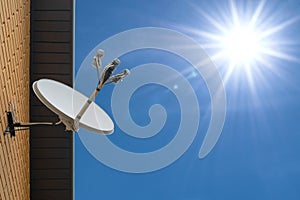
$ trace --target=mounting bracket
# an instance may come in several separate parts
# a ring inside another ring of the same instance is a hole
[[[11,103],[9,103],[11,111],[6,111],[7,123],[8,124],[6,128],[3,133],[5,135],[8,133],[10,133],[10,137],[16,136],[15,135],[16,131],[27,130],[31,127],[34,126],[56,126],[62,123],[62,121],[54,122],[42,122],[24,123],[18,122],[15,117],[14,112],[13,104]]]

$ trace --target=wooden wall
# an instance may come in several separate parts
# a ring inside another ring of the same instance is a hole
[[[72,86],[73,76],[72,50],[73,46],[73,0],[31,0],[31,34],[30,79],[30,84],[39,79],[44,78],[48,78],[56,80]],[[30,160],[31,164],[30,173],[30,188],[31,199],[39,199],[64,200],[73,199],[73,135],[64,131],[64,125],[57,127],[37,127],[31,129],[30,140]],[[49,110],[39,101],[31,89],[30,98],[30,121],[49,121],[53,122],[58,121],[57,116]]]
[[[7,121],[5,111],[9,110],[8,102],[13,102],[15,109],[15,114],[19,121],[29,122],[29,65],[30,19],[30,0],[1,0],[0,3],[0,85],[0,127],[1,131],[0,136],[0,199],[7,200],[25,200],[29,199],[30,184],[29,183],[29,131],[20,131],[16,132],[17,136],[12,138],[8,135],[4,136],[3,131],[7,125]]]

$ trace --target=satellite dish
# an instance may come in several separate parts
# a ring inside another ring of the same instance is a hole
[[[32,126],[41,126],[39,125],[55,126],[63,123],[66,127],[66,131],[78,131],[79,127],[81,127],[93,132],[103,134],[111,134],[114,130],[114,125],[110,117],[106,113],[106,112],[93,102],[95,98],[104,85],[111,83],[118,83],[131,73],[127,68],[117,75],[112,76],[120,62],[118,59],[114,59],[111,63],[107,64],[99,76],[99,81],[96,88],[89,98],[70,87],[57,81],[48,79],[42,79],[33,83],[33,90],[40,101],[44,104],[51,110],[59,116],[60,120],[59,122],[41,122],[21,123],[17,121],[14,112],[13,104],[10,102],[10,111],[6,111],[8,125],[4,131],[4,134],[10,133],[11,137],[15,135],[15,131],[27,129]],[[97,53],[92,64],[94,66],[99,70],[101,69],[101,60],[103,57],[104,51],[100,49]]]
[[[61,120],[66,126],[66,130],[72,130],[71,126],[73,123],[77,115],[80,111],[82,107],[88,99],[88,98],[79,92],[68,86],[62,83],[53,80],[47,79],[42,79],[33,83],[33,89],[36,95],[42,103],[46,105],[49,109],[58,115]],[[114,129],[114,125],[110,117],[106,113],[106,112],[93,102],[92,102],[85,112],[82,116],[79,122],[79,126],[95,133],[108,134],[112,133]]]

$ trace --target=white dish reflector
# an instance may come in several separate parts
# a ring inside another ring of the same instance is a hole
[[[42,103],[46,105],[49,109],[58,115],[61,120],[66,126],[66,130],[73,130],[70,128],[74,123],[74,121],[77,115],[80,111],[82,107],[86,102],[89,99],[84,95],[70,87],[62,83],[53,80],[47,79],[42,79],[33,83],[33,89],[36,95]],[[86,111],[82,116],[79,122],[79,126],[93,132],[103,134],[111,134],[114,130],[114,125],[111,119],[103,109],[101,109],[96,103],[92,102]]]

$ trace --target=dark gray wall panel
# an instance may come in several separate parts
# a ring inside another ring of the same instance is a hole
[[[73,0],[31,0],[31,57],[30,80],[31,84],[35,81],[44,78],[53,79],[64,83],[72,87],[73,80],[73,65],[72,61],[73,49]],[[30,191],[31,199],[47,199],[64,200],[73,199],[73,134],[69,132],[64,132],[64,125],[54,127],[31,127],[30,140]],[[30,120],[35,122],[38,121],[49,121],[53,122],[58,121],[58,117],[40,102],[31,89],[30,100]]]

